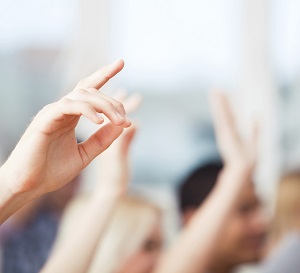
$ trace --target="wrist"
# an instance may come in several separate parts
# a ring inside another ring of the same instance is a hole
[[[16,195],[9,185],[9,180],[11,180],[7,177],[9,176],[7,171],[5,169],[4,164],[0,169],[0,189],[1,187],[0,195],[0,199],[1,203],[5,200],[11,199],[12,198]]]
[[[13,214],[20,208],[35,198],[34,194],[30,192],[23,192],[25,193],[18,192],[13,189],[10,184],[12,182],[11,179],[12,178],[7,171],[7,170],[3,165],[0,169],[0,212],[1,210],[0,217],[0,224],[2,223]]]
[[[18,173],[17,170],[10,168],[9,163],[8,164],[9,158],[8,160],[0,169],[0,179],[1,187],[7,196],[14,197],[15,197],[25,192],[19,185],[27,184],[25,180],[23,184],[24,177],[23,179]]]
[[[225,188],[230,191],[234,188],[239,189],[245,185],[248,182],[252,180],[253,171],[254,171],[253,165],[245,163],[246,162],[231,162],[230,164],[226,163],[222,171],[218,180],[216,189],[219,189],[224,190],[224,187]]]
[[[239,158],[237,159],[231,160],[227,162],[225,162],[224,169],[224,171],[233,172],[243,174],[247,174],[249,175],[253,173],[255,168],[255,163],[252,161],[241,158]]]

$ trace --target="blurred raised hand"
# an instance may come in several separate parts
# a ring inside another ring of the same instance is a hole
[[[130,180],[129,151],[136,133],[137,127],[135,123],[129,128],[125,129],[121,135],[102,155],[100,159],[100,171],[99,175],[100,185],[100,190],[103,185],[107,191],[109,187],[115,191],[117,190],[118,194],[122,195],[126,193],[128,182]],[[119,90],[114,96],[115,99],[123,103],[125,109],[128,114],[134,113],[139,107],[142,101],[141,95],[135,94],[128,96],[125,90]]]
[[[215,131],[216,138],[218,146],[220,153],[225,165],[227,164],[240,165],[246,165],[253,168],[255,166],[257,158],[258,136],[258,128],[257,124],[252,125],[250,138],[246,140],[242,138],[238,131],[232,109],[230,105],[229,101],[225,94],[220,92],[213,92],[211,99],[211,107]]]
[[[216,91],[211,98],[211,107],[217,143],[224,163],[224,168],[221,175],[219,176],[217,184],[205,201],[197,210],[189,224],[186,226],[178,237],[175,243],[161,260],[158,265],[154,273],[200,273],[209,272],[211,260],[216,250],[219,246],[219,239],[223,234],[223,227],[232,219],[230,216],[234,210],[236,205],[236,201],[246,184],[250,181],[253,169],[256,161],[257,141],[257,130],[255,125],[253,129],[253,135],[249,141],[245,141],[238,132],[234,117],[228,101],[225,95]]]

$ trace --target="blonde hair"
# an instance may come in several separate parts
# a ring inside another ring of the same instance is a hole
[[[126,197],[120,201],[116,207],[105,232],[101,238],[91,264],[90,268],[88,272],[93,273],[99,272],[106,273],[112,273],[118,271],[122,264],[140,248],[151,231],[154,225],[160,217],[161,212],[158,207],[143,199],[135,197]],[[88,199],[88,196],[79,196],[72,202],[65,212],[60,229],[58,240],[63,242],[63,236],[66,236],[67,232],[74,222],[79,220],[80,215],[84,214],[84,207]]]
[[[274,239],[277,240],[281,238],[285,234],[288,232],[297,230],[300,231],[300,173],[293,173],[283,177],[279,185],[277,195],[276,205],[275,209],[275,213],[271,230],[271,233]]]

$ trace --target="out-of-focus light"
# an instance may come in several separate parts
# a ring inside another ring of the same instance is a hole
[[[133,0],[129,1],[115,0],[113,10],[113,55],[125,57],[127,69],[123,74],[127,81],[137,85],[147,84],[151,89],[160,90],[174,90],[180,85],[184,85],[188,88],[198,82],[202,86],[212,82],[231,83],[238,71],[240,47],[240,36],[242,12],[241,1],[232,0],[226,1],[213,0],[209,1],[203,0],[191,0],[187,1],[179,0],[155,0],[147,1]]]
[[[276,0],[270,2],[272,15],[270,24],[271,32],[271,47],[270,49],[277,74],[280,78],[286,82],[294,79],[299,76],[300,72],[300,16],[299,18],[300,10],[300,1],[296,0]]]
[[[68,39],[75,22],[75,12],[78,7],[78,0],[51,0],[46,1],[32,0],[20,1],[22,0],[2,0],[0,12],[1,23],[0,26],[0,50],[17,50],[24,47],[43,47],[45,48],[61,46]]]

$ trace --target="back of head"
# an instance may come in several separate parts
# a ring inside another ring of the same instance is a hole
[[[194,210],[203,203],[203,202],[209,194],[215,185],[219,174],[222,169],[222,163],[210,163],[205,165],[204,165],[197,168],[186,178],[180,186],[178,190],[179,202],[180,208],[182,213],[186,213],[190,210]]]
[[[232,270],[238,265],[250,262],[255,262],[260,258],[265,231],[265,226],[262,217],[260,203],[256,195],[253,183],[249,181],[238,197],[234,207],[228,218],[227,224],[222,227],[222,234],[218,241],[218,246],[211,260],[210,272],[228,272]],[[201,206],[216,184],[219,175],[222,169],[222,165],[217,163],[212,163],[204,166],[200,167],[192,172],[181,186],[179,190],[183,224],[187,224],[192,218],[198,206]]]
[[[160,217],[160,209],[146,200],[135,197],[127,197],[120,201],[114,213],[101,242],[99,245],[91,267],[89,273],[104,272],[108,273],[113,272],[119,272],[126,261],[140,249],[147,239],[147,237],[151,234],[153,227]]]
[[[141,198],[135,197],[125,197],[118,203],[113,213],[104,233],[103,233],[92,261],[89,272],[91,273],[102,272],[104,273],[119,272],[125,262],[140,249],[147,241],[152,232],[155,225],[160,225],[161,215],[160,209],[151,203]],[[83,216],[89,199],[89,195],[79,195],[72,201],[65,212],[59,233],[57,245],[64,243],[64,237],[67,236],[68,232],[78,221],[82,221],[82,214]]]

